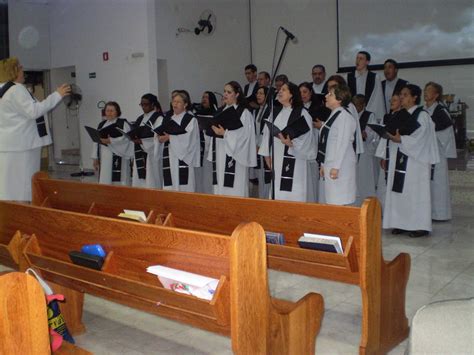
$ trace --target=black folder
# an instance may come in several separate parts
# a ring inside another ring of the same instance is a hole
[[[206,130],[206,134],[212,137],[217,136],[212,129],[212,125],[218,127],[219,125],[223,127],[224,129],[229,130],[236,130],[242,127],[243,127],[243,125],[241,121],[239,116],[235,115],[235,119],[233,115],[219,115],[219,114],[210,120],[208,128]]]
[[[143,125],[145,126],[141,126],[133,128],[128,132],[126,132],[122,131],[126,137],[130,139],[130,140],[134,140],[148,138],[152,138],[154,137],[154,133],[151,127],[147,125]]]
[[[389,139],[385,126],[376,124],[368,124],[368,126],[382,138]]]
[[[87,126],[85,126],[85,128],[88,133],[93,141],[96,143],[102,144],[100,139],[103,138],[108,138],[109,136],[112,138],[116,138],[122,136],[122,134],[119,130],[115,124],[108,126],[100,130]]]
[[[196,114],[196,116],[195,116],[198,121],[199,129],[202,131],[209,130],[213,122],[213,115],[204,115]]]
[[[310,131],[310,128],[307,123],[305,119],[302,118],[297,120],[290,125],[281,130],[269,121],[265,119],[265,123],[266,123],[272,135],[278,138],[278,134],[282,133],[284,137],[288,136],[291,140],[300,136]]]
[[[155,132],[159,135],[169,134],[170,135],[178,135],[185,134],[186,130],[179,125],[178,123],[171,119],[170,120],[166,120],[163,124],[153,130]]]

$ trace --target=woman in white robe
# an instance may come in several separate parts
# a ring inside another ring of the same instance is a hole
[[[101,138],[102,145],[94,142],[91,157],[93,160],[94,169],[99,172],[99,184],[123,185],[127,186],[130,185],[130,160],[133,155],[133,145],[131,141],[123,135],[120,135],[119,132],[110,128],[113,133],[108,135],[106,138]],[[130,127],[128,123],[125,119],[119,117],[121,114],[120,106],[115,102],[111,101],[106,104],[105,109],[105,120],[98,125],[98,131],[105,130],[111,126],[115,126],[124,131],[129,131]]]
[[[23,69],[17,58],[9,58],[0,61],[0,185],[0,200],[31,201],[31,177],[40,169],[41,153],[41,147],[52,143],[47,113],[55,107],[65,95],[70,94],[70,86],[65,84],[61,86],[53,93],[41,102],[37,102],[24,85],[24,76]]]
[[[290,82],[282,85],[277,96],[278,100],[282,106],[273,110],[274,126],[281,131],[276,138],[271,133],[269,125],[265,126],[263,133],[262,143],[259,150],[259,154],[265,157],[268,166],[272,166],[270,144],[273,139],[274,159],[274,177],[275,199],[306,202],[308,201],[308,161],[316,158],[316,152],[313,133],[312,132],[312,120],[307,110],[303,108],[303,105],[298,87],[294,84]]]
[[[249,193],[248,167],[256,167],[256,143],[254,123],[252,115],[249,110],[245,107],[245,100],[244,95],[240,86],[237,82],[231,81],[224,86],[224,90],[223,99],[225,106],[216,113],[215,120],[220,115],[237,114],[242,126],[236,129],[226,129],[222,125],[212,126],[212,131],[215,136],[211,138],[211,143],[208,158],[209,161],[213,162],[213,178],[214,194],[248,197]]]
[[[196,192],[195,168],[200,166],[200,145],[199,128],[197,120],[188,109],[190,105],[189,94],[183,90],[179,90],[173,94],[171,103],[173,111],[166,114],[162,122],[164,133],[159,135],[158,140],[162,145],[161,150],[163,189],[166,190]],[[179,133],[168,128],[171,121],[174,125],[180,129]]]
[[[377,185],[376,195],[380,203],[381,203],[382,211],[384,210],[385,202],[385,197],[387,186],[387,180],[388,176],[387,169],[388,169],[387,162],[388,162],[389,142],[386,138],[380,138],[375,153],[376,157],[380,158],[380,164]],[[390,113],[384,116],[383,125],[387,125],[390,120],[397,120],[398,117],[402,108],[401,103],[399,92],[395,92],[392,96],[390,103]]]
[[[439,150],[440,162],[432,167],[431,191],[432,213],[432,219],[438,221],[445,221],[452,219],[451,204],[451,200],[448,169],[448,158],[456,158],[457,156],[454,131],[451,118],[444,105],[440,103],[443,93],[443,87],[435,82],[430,82],[425,85],[424,94],[425,104],[424,108],[431,117],[435,125],[436,136]]]
[[[140,106],[143,110],[143,114],[139,116],[132,126],[132,130],[141,127],[148,127],[148,132],[142,137],[138,137],[133,141],[134,145],[134,153],[132,179],[132,187],[161,188],[160,172],[158,166],[158,160],[154,154],[154,134],[153,130],[156,122],[161,115],[162,110],[156,96],[150,93],[141,96]]]
[[[257,173],[258,183],[258,190],[259,198],[268,199],[270,194],[271,180],[271,169],[267,164],[263,156],[258,155],[259,148],[262,144],[263,138],[263,132],[265,125],[265,120],[269,118],[270,112],[270,107],[265,101],[268,91],[268,87],[260,87],[257,91],[256,96],[257,104],[259,105],[258,109],[255,109],[253,114],[254,116],[256,136],[257,146],[257,165],[255,169]]]
[[[201,101],[201,105],[196,110],[195,114],[197,119],[200,126],[200,134],[201,154],[200,158],[201,166],[195,169],[196,185],[196,192],[209,194],[213,194],[212,175],[212,163],[206,159],[208,157],[211,138],[205,134],[205,125],[200,123],[199,123],[201,118],[206,119],[214,115],[218,107],[217,99],[215,95],[212,91],[205,91],[202,96]]]
[[[389,134],[390,141],[389,146],[389,161],[387,187],[383,220],[383,229],[392,229],[392,234],[398,234],[409,232],[409,236],[414,238],[428,235],[432,229],[430,181],[431,165],[439,162],[439,154],[435,134],[434,125],[428,113],[417,106],[420,102],[421,90],[417,85],[409,84],[402,89],[401,94],[402,107],[407,110],[418,123],[419,127],[410,134],[400,135],[399,131],[394,135]],[[400,169],[406,163],[405,171]]]
[[[357,165],[357,190],[356,205],[361,205],[366,198],[376,195],[376,184],[374,168],[374,155],[378,142],[379,138],[376,132],[374,132],[367,124],[377,124],[374,113],[365,110],[365,96],[358,94],[352,98],[352,101],[357,110],[363,140],[364,152],[359,155]]]
[[[338,85],[336,86],[329,86],[329,91],[326,97],[326,106],[332,110],[330,117],[323,124],[320,131],[320,140],[318,146],[318,154],[317,159],[320,165],[320,175],[324,182],[324,193],[326,203],[338,205],[349,205],[355,203],[356,193],[356,156],[353,145],[357,124],[353,117],[345,107],[350,103],[351,96],[349,88],[344,85]]]

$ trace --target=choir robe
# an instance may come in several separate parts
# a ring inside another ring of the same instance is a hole
[[[264,199],[268,199],[270,195],[271,181],[265,183],[265,160],[263,156],[257,154],[257,167],[254,168],[258,179],[258,197]],[[263,139],[263,130],[265,126],[264,121],[268,118],[269,114],[269,109],[268,104],[260,107],[253,112],[254,118],[256,135],[257,149],[258,150],[262,143]],[[260,120],[258,120],[262,110],[266,110],[265,111],[260,118]]]
[[[330,118],[323,124],[320,133],[332,116],[339,112],[341,112],[332,124],[328,135],[324,162],[322,165],[324,168],[324,178],[320,180],[320,190],[324,195],[324,203],[339,205],[345,205],[354,204],[356,197],[356,163],[357,159],[353,147],[353,143],[357,125],[352,114],[347,111],[342,106],[332,111]],[[338,179],[330,179],[330,171],[332,168],[339,169]]]
[[[134,154],[133,144],[129,139],[124,136],[114,138],[110,138],[111,143],[107,145],[99,145],[98,143],[94,143],[91,157],[93,159],[99,159],[100,163],[99,174],[99,184],[126,185],[130,185],[131,180],[130,161]],[[122,157],[120,169],[121,170],[120,181],[112,182],[113,158],[113,154]],[[116,123],[117,119],[112,120],[107,120],[102,127],[103,128]],[[124,124],[124,131],[129,131],[131,126],[125,121]]]
[[[205,134],[205,130],[200,131],[201,154],[200,159],[201,165],[195,169],[196,192],[209,194],[213,194],[212,175],[212,163],[206,159],[209,153],[211,139],[212,138]],[[215,109],[202,109],[195,112],[196,117],[201,115],[206,116],[214,115],[216,111]]]
[[[303,109],[301,113],[309,128],[309,131],[292,140],[293,146],[288,148],[288,154],[292,155],[295,159],[292,188],[288,191],[281,190],[282,170],[287,168],[283,166],[285,146],[278,137],[273,137],[274,157],[274,167],[275,179],[274,183],[275,189],[275,199],[280,200],[300,201],[305,202],[308,200],[307,190],[308,166],[308,161],[316,158],[316,152],[312,128],[312,120],[307,110]],[[290,107],[283,107],[274,120],[274,125],[281,130],[287,127],[289,119],[293,109]],[[271,156],[270,141],[270,131],[267,125],[263,131],[262,143],[259,150],[259,154],[265,157]]]
[[[375,158],[374,154],[378,143],[378,134],[373,131],[370,127],[366,125],[364,129],[367,135],[366,139],[362,143],[364,147],[364,153],[360,154],[357,164],[357,193],[356,204],[359,205],[363,202],[365,198],[376,195],[375,186],[376,188],[376,175],[374,171],[375,167],[374,162]],[[365,115],[369,115],[367,124],[376,124],[375,116],[370,112],[365,110],[359,113],[359,117]]]
[[[451,205],[451,200],[449,180],[448,169],[448,158],[456,158],[457,154],[455,142],[454,130],[452,124],[447,127],[436,125],[436,121],[434,115],[445,115],[446,122],[451,122],[451,119],[446,109],[440,104],[436,102],[430,107],[424,107],[435,122],[435,129],[439,152],[440,162],[432,167],[431,193],[432,211],[432,220],[449,220],[452,218]]]
[[[166,181],[163,177],[163,189],[168,190],[192,192],[196,192],[195,172],[195,168],[200,166],[200,143],[199,128],[197,119],[194,116],[185,127],[186,133],[178,135],[169,135],[169,157],[172,185],[166,186],[164,181]],[[187,184],[179,184],[179,162],[180,160],[187,164],[188,168],[188,180]],[[189,112],[183,112],[178,115],[172,114],[171,119],[180,125],[185,117],[186,114],[192,114]]]
[[[318,202],[319,190],[319,165],[316,160],[317,159],[308,160],[308,174],[307,179],[308,183],[307,190],[307,198],[308,202]],[[317,149],[319,138],[319,130],[313,127],[312,129],[313,139],[313,145],[315,150],[315,154],[317,154]],[[312,118],[321,118],[319,117],[313,117],[320,112],[312,108],[312,103],[311,101],[304,104],[305,109],[307,109],[309,114]],[[328,118],[323,116],[324,120]],[[315,85],[313,82],[313,90]]]
[[[161,182],[160,173],[158,165],[158,159],[155,155],[155,149],[154,136],[149,138],[142,138],[141,148],[147,155],[146,160],[146,175],[144,179],[139,178],[136,159],[133,160],[132,187],[161,188]],[[150,121],[153,115],[157,115],[159,116],[155,119],[160,121],[163,119],[159,120],[160,114],[153,111],[146,114],[144,114],[139,126],[149,125],[153,129],[157,127],[155,123]]]
[[[240,117],[240,120],[243,126],[235,130],[225,130],[224,137],[215,139],[216,145],[216,164],[217,184],[213,185],[214,190],[214,194],[235,196],[248,197],[249,193],[248,168],[256,166],[256,141],[254,123],[252,115],[249,110],[244,109]],[[224,177],[226,161],[226,155],[234,159],[235,171],[233,187],[224,186]],[[212,162],[214,138],[211,142],[207,159]],[[228,109],[231,106],[226,106],[224,110]],[[233,105],[236,110],[238,105]]]
[[[401,135],[401,143],[389,142],[389,161],[387,186],[383,219],[383,229],[395,228],[412,231],[421,230],[432,231],[430,180],[431,164],[439,163],[439,156],[434,127],[429,114],[425,111],[421,111],[418,116],[419,126],[411,135]],[[404,154],[408,156],[402,193],[393,191],[393,186],[398,148]],[[383,149],[377,149],[380,158],[385,158],[385,153]],[[418,106],[414,106],[407,111],[412,115]],[[383,145],[383,140],[379,143]]]
[[[367,70],[361,73],[356,71],[348,74],[347,79],[348,85],[351,91],[353,97],[357,94],[361,94],[365,96],[366,108],[369,111],[374,113],[377,122],[381,122],[385,113],[385,106],[380,77],[373,72]]]
[[[59,93],[55,92],[39,103],[32,97],[24,85],[16,84],[9,89],[0,100],[0,200],[31,201],[31,179],[34,173],[40,170],[41,154],[41,147],[52,143],[48,120],[45,115],[46,136],[40,137],[36,120],[51,110],[62,100]],[[5,85],[1,83],[0,90]]]

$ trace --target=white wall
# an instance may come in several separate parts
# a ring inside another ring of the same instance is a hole
[[[142,94],[156,88],[156,66],[154,53],[150,53],[155,45],[154,36],[151,40],[148,23],[150,8],[154,13],[154,3],[150,0],[116,0],[100,1],[78,0],[52,0],[50,4],[51,52],[51,69],[67,66],[76,66],[76,82],[82,90],[83,100],[80,110],[81,125],[95,126],[100,122],[101,116],[96,104],[101,100],[115,100],[121,105],[123,117],[134,119],[140,114],[139,101]],[[81,129],[81,150],[84,167],[91,167],[91,142],[84,129]],[[109,52],[109,62],[102,61],[102,52]],[[144,57],[132,58],[132,53],[142,52]],[[91,72],[96,72],[96,78],[88,78]],[[155,74],[149,75],[155,66]]]
[[[231,80],[236,80],[241,83],[245,83],[244,70],[245,65],[249,64],[250,56],[249,42],[248,0],[202,0],[198,1],[182,0],[156,0],[156,24],[157,58],[167,60],[169,90],[180,89],[187,89],[190,93],[193,102],[199,102],[203,91],[208,90],[222,92],[224,84]],[[217,26],[214,34],[207,36],[202,34],[198,36],[193,33],[201,14],[205,9],[211,9],[217,17]],[[192,33],[183,33],[176,37],[176,32],[179,27],[191,29]],[[161,102],[165,107],[169,102]]]
[[[26,0],[9,0],[8,5],[9,27],[9,36],[10,56],[17,56],[25,69],[30,70],[41,70],[50,68],[50,51],[49,28],[49,7],[45,1],[37,0],[24,1]],[[35,33],[38,36],[35,42]],[[27,48],[33,45],[33,47]]]
[[[288,75],[290,79],[296,83],[306,80],[311,80],[310,70],[314,64],[321,63],[325,65],[329,76],[337,71],[337,41],[336,0],[252,0],[252,28],[254,36],[254,61],[260,69],[271,70],[271,64],[276,28],[281,25],[294,33],[298,38],[298,44],[289,43],[280,72]],[[443,85],[445,93],[456,93],[456,102],[459,98],[470,106],[467,112],[468,128],[474,136],[474,65],[463,65],[461,66],[450,66],[407,69],[400,70],[399,76],[422,87],[429,81],[434,81]],[[282,44],[284,37],[280,38]],[[424,3],[420,2],[420,7]]]

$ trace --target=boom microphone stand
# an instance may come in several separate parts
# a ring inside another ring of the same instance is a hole
[[[291,33],[282,27],[279,27],[277,33],[275,44],[275,50],[277,45],[278,35],[280,30],[284,32],[286,36],[284,44],[282,49],[276,66],[272,72],[271,78],[270,87],[265,98],[265,102],[271,105],[270,113],[271,117],[270,124],[270,139],[271,161],[271,199],[274,200],[275,198],[275,181],[274,158],[274,138],[273,134],[274,120],[275,118],[273,114],[274,91],[273,86],[276,77],[284,54],[289,41],[295,38]],[[262,118],[263,114],[265,110],[261,110],[258,117],[259,122]],[[274,55],[272,61],[272,66],[274,63],[276,51],[274,51]]]

